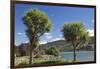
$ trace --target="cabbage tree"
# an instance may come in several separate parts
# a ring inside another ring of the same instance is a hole
[[[87,46],[87,45],[89,41],[89,34],[87,30],[84,25],[80,22],[73,22],[69,23],[65,23],[62,29],[62,31],[63,35],[66,40],[66,41],[71,43],[73,47],[73,54],[74,56],[73,60],[75,63],[76,59],[76,51],[79,47],[86,46]]]
[[[29,63],[32,64],[33,53],[38,49],[39,45],[39,39],[45,32],[49,32],[51,28],[51,23],[47,15],[43,12],[37,9],[30,9],[32,10],[28,10],[23,17],[23,22],[26,27],[26,35],[28,36],[30,43],[30,59]]]

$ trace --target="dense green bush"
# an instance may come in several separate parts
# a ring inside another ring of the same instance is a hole
[[[41,56],[41,54],[36,54],[34,58],[40,58]]]
[[[20,61],[22,62],[18,64],[18,66],[22,65],[26,65],[29,64],[28,61],[24,60],[25,61]]]
[[[48,47],[50,48],[46,48],[45,51],[46,54],[51,55],[58,56],[59,54],[59,49],[56,47]]]

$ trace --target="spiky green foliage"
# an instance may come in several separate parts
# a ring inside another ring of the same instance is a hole
[[[45,13],[40,11],[41,10],[36,9],[32,9],[27,12],[25,14],[23,18],[24,23],[26,27],[26,33],[30,40],[31,38],[32,40],[33,35],[35,37],[39,37],[43,35],[45,32],[49,32],[51,28],[51,23],[48,17]]]
[[[74,22],[70,23],[65,23],[62,30],[63,35],[66,40],[67,41],[71,42],[73,47],[74,55],[74,61],[76,61],[76,56],[75,51],[78,47],[82,46],[86,46],[88,44],[89,40],[89,34],[85,27],[84,26],[81,22]]]
[[[33,49],[35,49],[39,47],[39,37],[43,35],[45,32],[49,32],[51,28],[51,23],[47,15],[43,12],[37,9],[32,9],[28,11],[27,11],[23,17],[23,21],[25,26],[26,26],[26,34],[28,37],[31,45],[31,49],[35,48]],[[30,61],[32,61],[31,59]],[[32,50],[31,51],[32,53]],[[30,55],[31,55],[31,54],[30,53]]]

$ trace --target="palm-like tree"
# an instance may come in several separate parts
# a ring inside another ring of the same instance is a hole
[[[30,59],[29,63],[32,64],[32,63],[33,52],[31,51],[36,51],[34,50],[38,49],[39,45],[39,37],[41,37],[45,32],[49,32],[51,28],[51,23],[49,19],[44,12],[41,11],[37,9],[32,9],[28,11],[27,11],[23,17],[23,22],[26,27],[26,35],[28,36],[30,43]]]
[[[89,41],[89,35],[83,24],[80,22],[73,22],[71,23],[65,23],[62,30],[63,35],[66,40],[67,41],[71,42],[71,43],[73,47],[73,52],[74,56],[73,60],[75,63],[76,59],[76,51],[79,47],[86,46],[87,46],[87,45]]]

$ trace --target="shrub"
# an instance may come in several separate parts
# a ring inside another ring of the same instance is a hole
[[[49,55],[51,55],[58,56],[59,54],[59,49],[56,47],[50,47],[46,49],[45,48],[45,53]]]
[[[36,54],[34,58],[40,58],[41,56],[41,54]]]
[[[25,60],[23,61],[22,62],[18,64],[18,66],[25,65],[29,64],[27,63],[29,62]]]

